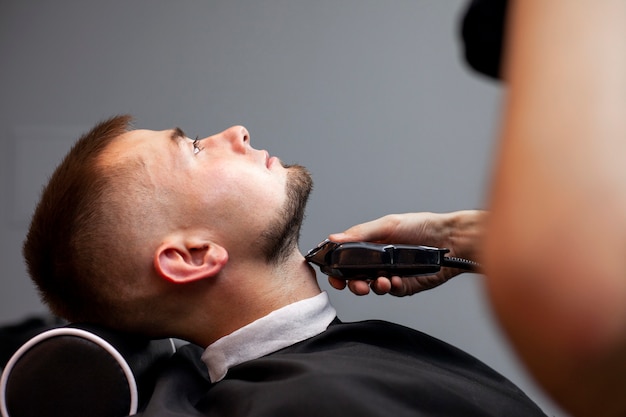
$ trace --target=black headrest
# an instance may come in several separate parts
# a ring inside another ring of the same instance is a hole
[[[70,325],[46,331],[32,338],[19,348],[7,363],[0,379],[0,411],[3,417],[42,417],[51,416],[110,417],[125,416],[136,413],[149,398],[152,391],[156,375],[163,364],[177,350],[173,339],[152,340],[112,331],[91,325]]]

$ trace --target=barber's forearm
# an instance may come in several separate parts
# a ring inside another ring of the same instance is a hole
[[[485,232],[488,213],[483,210],[464,210],[446,214],[449,218],[447,224],[449,224],[449,234],[448,239],[450,243],[450,247],[454,249],[455,256],[475,261],[480,263],[482,257],[480,253]]]
[[[522,357],[546,388],[569,407],[585,415],[586,405],[595,404],[595,409],[586,410],[595,415],[611,415],[611,411],[608,399],[625,398],[615,394],[626,389],[626,329],[626,264],[623,251],[626,246],[626,173],[623,165],[626,146],[626,0],[517,0],[510,9],[512,16],[505,73],[509,88],[499,156],[491,196],[489,225],[486,235],[484,259],[490,295],[497,313]]]
[[[624,168],[626,149],[626,2],[622,0],[524,0],[515,2],[506,73],[510,86],[500,154],[491,201],[491,215],[486,244],[486,265],[496,297],[516,294],[516,300],[526,296],[538,313],[544,308],[548,312],[562,311],[564,315],[543,315],[542,322],[553,316],[558,323],[575,327],[580,304],[596,296],[608,302],[596,307],[598,326],[606,322],[601,316],[626,317],[626,300],[620,303],[616,296],[626,294],[623,276],[626,269],[623,253],[626,242],[626,177]],[[538,294],[551,294],[550,298],[541,298]],[[529,319],[520,313],[519,321]],[[569,337],[576,338],[574,327]]]

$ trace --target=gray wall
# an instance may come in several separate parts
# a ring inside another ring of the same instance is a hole
[[[484,206],[502,91],[500,86],[470,72],[463,63],[458,38],[458,22],[466,2],[461,0],[170,1],[62,1],[0,0],[0,138],[2,142],[1,258],[3,271],[0,299],[0,323],[9,323],[43,311],[25,273],[19,249],[41,184],[76,137],[96,122],[111,115],[128,112],[136,115],[138,127],[162,129],[181,125],[190,135],[215,133],[233,124],[244,124],[251,132],[253,146],[267,149],[285,161],[302,163],[311,169],[316,185],[302,234],[301,249],[306,251],[331,233],[388,213],[414,211],[447,211]],[[481,276],[467,274],[434,291],[402,299],[372,296],[360,298],[330,289],[324,276],[318,277],[344,320],[386,319],[428,332],[476,355],[523,387],[551,415],[566,415],[544,397],[519,366],[492,319],[481,286]]]

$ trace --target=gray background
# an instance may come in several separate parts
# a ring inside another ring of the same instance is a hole
[[[134,114],[139,128],[162,129],[180,126],[190,135],[216,133],[234,124],[244,124],[250,131],[254,148],[267,149],[285,161],[302,163],[312,171],[316,185],[302,232],[301,249],[306,252],[329,234],[388,213],[415,211],[446,211],[483,207],[489,178],[503,87],[469,71],[463,62],[458,34],[459,20],[467,4],[465,0],[165,1],[60,1],[0,0],[0,67],[1,213],[3,274],[0,295],[0,324],[7,324],[44,311],[26,275],[19,249],[41,185],[76,137],[101,119],[120,113]],[[566,416],[531,381],[514,357],[491,316],[478,275],[466,274],[431,292],[401,299],[375,296],[360,297],[330,289],[324,276],[318,277],[344,320],[387,319],[424,331],[472,353],[517,383],[551,415]]]

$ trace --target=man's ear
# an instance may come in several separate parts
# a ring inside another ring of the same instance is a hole
[[[228,261],[228,253],[225,248],[212,242],[206,241],[184,241],[174,238],[168,238],[159,246],[155,252],[154,259],[154,265],[157,272],[160,276],[168,281],[175,283],[186,283],[217,275]]]

